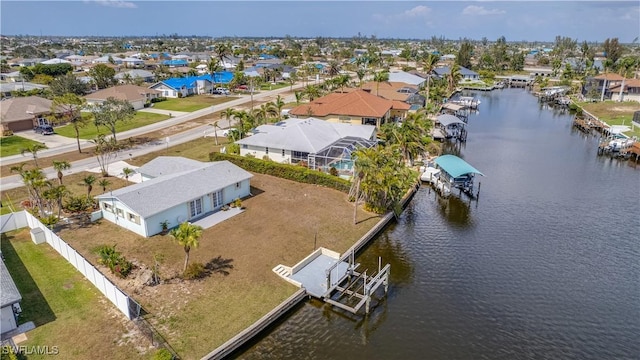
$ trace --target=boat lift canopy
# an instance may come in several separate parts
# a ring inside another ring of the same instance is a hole
[[[464,109],[464,106],[452,103],[446,103],[441,107],[444,109],[455,111],[458,111]]]
[[[465,175],[470,174],[478,174],[484,176],[482,173],[466,162],[462,159],[456,156],[452,155],[443,155],[436,158],[435,162],[440,168],[451,176],[455,178]]]
[[[447,114],[443,114],[438,116],[437,116],[436,120],[443,126],[448,126],[452,124],[460,124],[465,125],[465,122],[461,120],[457,117],[453,115]]]

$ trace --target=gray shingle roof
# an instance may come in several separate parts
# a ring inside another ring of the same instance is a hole
[[[137,169],[138,173],[152,177],[157,177],[165,175],[169,175],[190,170],[193,170],[202,167],[204,163],[194,160],[182,157],[168,156],[160,156],[145,164]]]
[[[252,178],[252,174],[227,161],[204,163],[198,168],[162,176],[100,195],[98,199],[116,198],[135,212],[145,218],[156,214],[168,209],[224,188],[235,183]]]
[[[258,127],[255,135],[240,140],[235,143],[255,146],[266,147],[312,153],[316,153],[340,139],[348,136],[367,139],[371,139],[375,133],[375,127],[370,125],[355,125],[349,124],[333,123],[313,118],[305,119],[290,119],[271,125],[262,125]]]
[[[389,73],[389,82],[403,82],[409,84],[416,85],[421,85],[427,80],[419,76],[415,75],[402,71],[393,71]]]
[[[22,300],[22,298],[19,292],[4,263],[4,261],[0,260],[0,307],[4,307],[11,304],[16,303]]]

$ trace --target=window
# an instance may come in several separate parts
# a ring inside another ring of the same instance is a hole
[[[236,185],[236,189],[239,189],[241,186],[241,182],[237,182]]]
[[[137,215],[131,213],[127,213],[128,217],[128,220],[134,223],[139,224],[140,224],[140,217]]]
[[[108,211],[113,213],[114,211],[113,212],[113,207],[112,205],[107,203],[103,203],[102,206],[103,206],[103,210]]]
[[[265,147],[265,154],[269,154],[269,148],[267,147]]]
[[[285,155],[285,148],[284,150],[283,148],[281,153],[284,158]]]
[[[202,201],[201,199],[197,199],[193,201],[192,200],[189,204],[190,212],[190,217],[194,217],[199,215],[203,213],[202,205]]]
[[[241,145],[242,149],[248,149],[248,145],[244,144]]]
[[[118,208],[116,208],[116,215],[120,217],[124,217],[124,211],[122,209]]]
[[[342,123],[349,123],[351,122],[351,118],[348,116],[339,116],[339,121]]]
[[[292,151],[292,159],[294,162],[297,161],[307,161],[309,153],[306,152]]]
[[[213,206],[214,209],[217,208],[221,207],[223,204],[222,190],[221,190],[211,194],[212,198]]]

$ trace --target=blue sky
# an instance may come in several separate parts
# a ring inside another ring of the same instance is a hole
[[[640,35],[640,6],[638,1],[423,1],[263,1],[149,1],[103,0],[67,1],[13,1],[1,0],[0,5],[0,34],[5,35],[32,34],[78,36],[143,36],[168,34],[211,36],[258,36],[343,37],[375,35],[379,38],[411,38],[428,39],[434,36],[452,39],[464,38],[494,40],[504,35],[508,41],[552,41],[556,35],[568,36],[575,39],[601,42],[608,38],[618,37],[621,42],[628,43]]]

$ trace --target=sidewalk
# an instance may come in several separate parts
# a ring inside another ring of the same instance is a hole
[[[241,98],[217,105],[209,107],[189,113],[182,113],[183,115],[173,117],[169,119],[159,122],[138,128],[118,133],[117,136],[119,140],[138,136],[173,126],[204,116],[233,107],[238,107],[241,105],[250,104],[251,100],[250,95],[242,95]],[[38,153],[40,158],[49,157],[58,155],[78,150],[74,138],[71,144],[63,144],[51,146],[47,145],[49,148]],[[260,100],[274,98],[278,95],[290,91],[290,87],[287,86],[276,90],[266,91],[253,95],[254,102]],[[0,158],[0,165],[10,165],[22,162],[26,159],[19,154]],[[294,90],[303,88],[305,84],[301,83],[293,86]],[[90,143],[85,140],[81,140],[81,145],[86,145]],[[180,139],[179,133],[171,136],[172,140],[176,135]],[[181,112],[170,111],[174,115]],[[165,111],[158,109],[152,109],[158,111]],[[222,124],[218,124],[223,128]],[[199,133],[202,134],[202,129]]]

